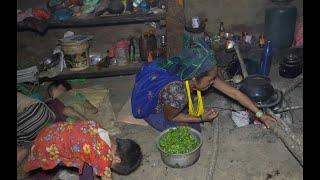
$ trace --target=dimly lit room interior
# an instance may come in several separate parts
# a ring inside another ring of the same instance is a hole
[[[17,0],[17,180],[142,180],[299,180],[303,179],[303,0]]]

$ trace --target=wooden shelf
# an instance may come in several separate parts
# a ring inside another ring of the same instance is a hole
[[[143,14],[136,14],[114,15],[108,15],[91,18],[82,19],[73,17],[69,20],[65,22],[62,22],[54,20],[45,21],[47,29],[52,28],[56,28],[77,27],[97,26],[102,25],[111,25],[124,24],[137,23],[148,22],[159,21],[165,19],[165,13],[152,14],[148,14],[147,13]],[[17,29],[20,30],[25,30],[32,29],[26,25],[26,24],[22,22],[17,24]]]
[[[135,63],[129,64],[125,66],[111,66],[107,68],[102,68],[90,67],[84,70],[80,71],[71,71],[67,69],[66,68],[63,72],[56,76],[51,78],[43,76],[40,73],[40,77],[39,81],[41,82],[57,80],[77,79],[80,78],[94,78],[109,77],[113,76],[130,75],[137,73],[143,63],[139,62],[140,63]]]

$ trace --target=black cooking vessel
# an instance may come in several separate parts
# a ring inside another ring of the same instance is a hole
[[[112,14],[120,14],[124,11],[124,7],[125,8],[123,3],[119,0],[111,0],[111,1],[108,6],[108,12]]]
[[[294,54],[289,54],[289,55],[284,57],[280,63],[279,71],[279,75],[286,78],[294,78],[301,74],[303,69],[303,63],[302,58],[298,57],[298,55]]]
[[[251,75],[246,77],[243,82],[239,90],[245,94],[252,100],[258,103],[261,102],[265,102],[270,99],[273,95],[274,93],[274,89],[270,82],[270,79],[267,77],[262,75],[254,74],[256,75]]]

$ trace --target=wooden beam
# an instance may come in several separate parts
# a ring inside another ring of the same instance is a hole
[[[115,15],[109,16],[102,16],[91,18],[82,19],[76,18],[72,18],[69,20],[65,22],[56,21],[54,20],[50,20],[46,22],[46,27],[47,29],[52,28],[57,28],[78,27],[86,27],[95,26],[124,24],[137,23],[147,22],[158,21],[165,19],[165,13],[161,13],[157,14],[137,14],[121,15],[117,16]],[[17,29],[20,30],[25,30],[32,29],[24,23],[23,22],[17,24]]]
[[[42,82],[58,80],[76,79],[83,78],[95,78],[110,77],[114,76],[131,75],[136,74],[139,70],[142,65],[142,63],[138,63],[134,64],[130,64],[126,66],[112,66],[107,68],[103,68],[99,69],[89,68],[85,70],[77,72],[67,70],[56,76],[51,78],[43,76],[39,78],[39,81]]]
[[[183,47],[183,38],[185,17],[184,15],[183,6],[179,5],[179,2],[176,0],[167,0],[166,25],[167,45],[167,57],[171,57],[176,55],[181,52],[181,51]]]

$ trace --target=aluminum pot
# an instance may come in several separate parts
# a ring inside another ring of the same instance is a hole
[[[274,93],[274,89],[270,82],[270,79],[267,77],[262,75],[254,74],[256,75],[251,75],[245,78],[239,90],[245,94],[251,99],[258,103],[259,102],[264,102],[271,98]]]
[[[173,168],[184,168],[192,165],[195,163],[196,163],[200,156],[200,152],[202,144],[202,139],[201,135],[198,131],[194,129],[189,127],[191,130],[192,135],[194,135],[199,143],[198,147],[196,148],[192,151],[188,153],[180,154],[169,154],[165,152],[160,148],[160,143],[159,145],[160,140],[164,134],[168,132],[170,129],[174,129],[177,127],[171,127],[173,128],[169,128],[160,133],[156,140],[156,144],[157,148],[160,152],[161,158],[164,163],[169,166]]]

